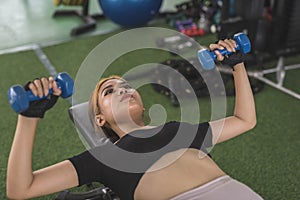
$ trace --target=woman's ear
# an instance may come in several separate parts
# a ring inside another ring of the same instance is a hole
[[[101,114],[95,116],[95,121],[98,127],[99,126],[101,127],[105,125],[106,121],[103,115]]]

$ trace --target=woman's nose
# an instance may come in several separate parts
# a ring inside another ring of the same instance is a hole
[[[121,95],[127,93],[127,89],[123,88],[119,88],[118,93],[118,95]]]

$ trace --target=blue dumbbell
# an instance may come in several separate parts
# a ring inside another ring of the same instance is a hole
[[[30,91],[25,91],[25,89],[20,85],[13,85],[8,91],[8,101],[12,108],[16,113],[20,113],[26,110],[29,106],[29,102],[32,101],[43,99],[47,98],[47,96],[43,96],[43,97],[36,96]],[[55,81],[57,82],[58,87],[62,90],[61,97],[63,98],[67,98],[73,95],[74,91],[74,82],[70,76],[65,72],[61,73],[60,73],[55,77]],[[51,88],[49,91],[50,95],[51,93],[52,95],[53,91]]]
[[[215,65],[214,61],[215,61],[217,57],[214,51],[210,51],[206,49],[203,49],[198,51],[198,57],[199,61],[204,69],[208,70],[213,69]],[[251,50],[251,44],[249,39],[247,35],[243,33],[239,33],[235,34],[233,39],[235,40],[237,46],[235,50],[240,51],[245,54],[250,52]],[[230,52],[225,49],[220,50],[218,49],[219,52],[223,55],[229,55],[233,53],[234,52]]]

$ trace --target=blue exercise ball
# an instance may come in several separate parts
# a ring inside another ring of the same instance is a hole
[[[124,27],[136,27],[144,25],[149,21],[158,13],[161,6],[163,0],[99,0],[99,3],[102,9],[105,16],[110,19],[114,22]]]

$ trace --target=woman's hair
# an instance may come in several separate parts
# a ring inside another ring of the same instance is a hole
[[[119,137],[107,124],[101,127],[96,124],[95,121],[95,116],[101,114],[101,109],[99,104],[98,103],[98,96],[101,86],[107,81],[113,79],[125,80],[119,76],[113,75],[106,78],[102,78],[98,83],[95,88],[90,98],[89,103],[89,116],[90,120],[94,127],[96,131],[96,132],[100,132],[100,128],[108,139],[110,139],[110,141],[114,143],[115,142],[119,139]]]

